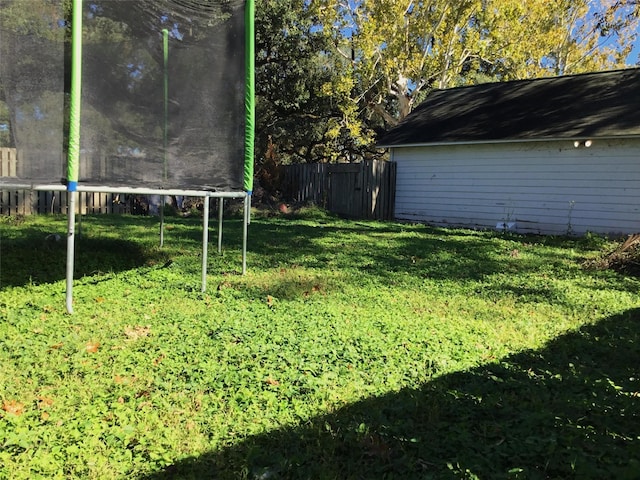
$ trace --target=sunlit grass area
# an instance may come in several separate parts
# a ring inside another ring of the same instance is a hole
[[[594,236],[578,239],[520,236],[478,231],[434,229],[423,225],[346,221],[311,208],[290,216],[255,217],[250,227],[248,274],[241,276],[241,221],[227,221],[222,255],[210,248],[208,290],[200,292],[201,227],[198,219],[168,218],[164,248],[158,248],[158,220],[144,217],[82,217],[77,245],[74,315],[65,314],[65,218],[48,216],[0,218],[0,478],[256,478],[636,478],[640,473],[640,343],[639,279],[582,267],[612,247],[612,243]]]

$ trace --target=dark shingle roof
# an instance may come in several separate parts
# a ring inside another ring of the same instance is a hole
[[[558,77],[485,84],[435,91],[397,126],[390,130],[379,140],[378,145],[382,147],[446,143],[470,143],[479,142],[640,136],[640,68]]]

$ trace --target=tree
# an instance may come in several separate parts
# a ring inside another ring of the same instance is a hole
[[[267,158],[273,163],[285,163],[350,160],[381,157],[374,144],[377,134],[401,121],[432,89],[507,80],[602,70],[622,66],[636,38],[640,3],[634,0],[256,0],[257,73],[257,171]],[[198,42],[215,33],[215,21],[226,17],[230,2],[199,2],[206,11],[202,18],[188,14],[169,0],[142,0],[138,2],[85,2],[86,71],[93,72],[92,63],[112,65],[93,78],[102,94],[123,100],[85,107],[83,121],[95,124],[94,135],[109,133],[110,148],[125,144],[142,149],[162,144],[162,48],[158,34],[140,42],[144,31],[168,28],[185,42]],[[34,2],[27,0],[1,0],[3,26],[60,45],[61,33],[67,42],[71,0]],[[190,94],[193,83],[208,75],[199,52],[176,53],[172,57],[173,66],[182,64],[170,82],[170,107],[189,113],[189,118],[206,117],[206,104]],[[18,59],[10,74],[7,62],[0,62],[0,87],[18,88],[14,78],[30,76],[34,66],[58,61],[45,48]],[[11,116],[16,110],[15,99],[0,95],[0,124],[4,125],[1,137],[26,135]],[[180,134],[191,142],[201,137],[193,125]],[[57,5],[55,28],[45,21],[53,5]],[[48,99],[24,96],[20,98],[32,105]],[[0,42],[0,49],[10,45]]]
[[[602,0],[458,0],[401,1],[395,0],[320,0],[312,2],[323,32],[332,47],[330,54],[340,59],[347,66],[333,84],[343,113],[353,127],[349,131],[368,142],[378,122],[383,121],[387,127],[397,125],[432,88],[444,88],[490,81],[501,81],[615,68],[623,65],[637,26],[637,16],[633,16],[627,3]]]
[[[64,70],[63,58],[65,35],[64,8],[59,4],[30,2],[26,0],[16,0],[2,3],[0,21],[0,104],[0,146],[19,147],[28,143],[31,154],[40,156],[44,162],[50,162],[52,158],[59,159],[62,151]],[[56,153],[56,144],[61,148]]]
[[[332,85],[344,67],[335,56],[330,54],[331,47],[318,27],[313,8],[305,0],[259,0],[256,5],[257,93],[258,122],[257,135],[258,167],[268,158],[272,163],[275,157],[281,163],[289,163],[333,161],[348,155],[349,138],[342,133],[342,122],[344,117],[340,108],[336,90],[326,85]]]
[[[11,120],[10,111],[8,107],[4,101],[0,99],[0,148],[5,147],[13,147],[13,142],[10,129],[11,127]],[[2,90],[1,82],[0,83],[0,94]]]

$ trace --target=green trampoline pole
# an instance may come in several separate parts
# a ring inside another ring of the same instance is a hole
[[[164,78],[164,86],[163,90],[164,94],[163,125],[163,180],[167,181],[168,175],[167,150],[168,144],[168,114],[169,92],[169,74],[168,70],[169,60],[169,32],[166,28],[162,30],[163,36],[163,56],[164,62],[163,66]]]
[[[245,7],[245,145],[244,168],[244,190],[251,196],[253,188],[255,131],[256,117],[255,92],[255,7],[254,0],[247,0]]]
[[[75,212],[78,193],[80,136],[81,92],[82,74],[82,0],[74,0],[72,16],[72,52],[70,106],[69,142],[67,164],[67,189],[69,197],[68,208],[67,252],[66,267],[66,307],[69,314],[73,314],[73,284],[75,253]]]
[[[164,85],[163,90],[164,94],[163,123],[163,183],[167,181],[168,175],[167,155],[168,139],[168,59],[169,37],[169,32],[166,28],[162,30],[163,38],[163,59]],[[166,197],[164,195],[161,197],[160,212],[160,247],[163,247],[164,243],[164,210]]]
[[[246,0],[245,7],[245,146],[244,169],[244,188],[246,195],[244,202],[242,273],[246,274],[246,259],[248,232],[248,227],[251,217],[251,204],[253,185],[256,113],[255,94],[255,0]]]

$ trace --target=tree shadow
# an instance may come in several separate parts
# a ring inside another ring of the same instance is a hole
[[[0,240],[0,289],[22,285],[52,283],[66,278],[66,237],[63,233],[49,234],[37,228],[21,228],[19,237]],[[122,271],[142,266],[159,261],[163,255],[159,252],[153,252],[134,241],[106,238],[86,238],[78,237],[76,241],[74,278],[102,273]]]
[[[460,232],[424,228],[424,236],[417,229],[414,235],[405,237],[382,249],[356,248],[340,240],[352,234],[361,234],[369,229],[366,224],[358,223],[337,226],[320,224],[314,225],[289,224],[285,221],[257,222],[252,225],[250,251],[263,258],[268,258],[272,265],[293,265],[322,269],[339,267],[341,258],[348,254],[348,266],[355,266],[367,274],[385,278],[397,273],[415,273],[421,276],[442,279],[476,279],[504,268],[500,264],[492,261],[489,254],[494,248],[486,238],[466,236],[463,240]],[[384,228],[377,227],[370,230],[374,234],[392,233],[402,235],[402,226],[394,225]],[[320,248],[318,241],[330,235],[337,240],[330,245],[324,242]]]
[[[380,478],[421,479],[475,478],[484,479],[565,479],[640,478],[640,309],[634,309],[564,335],[550,342],[543,349],[521,352],[494,363],[436,378],[417,389],[409,388],[380,397],[370,398],[293,426],[247,438],[235,444],[196,458],[183,459],[159,472],[143,477],[147,480],[182,479],[376,479]]]
[[[512,273],[533,272],[559,265],[559,271],[566,271],[566,257],[560,250],[534,248],[540,242],[565,245],[567,241],[546,237],[506,235],[508,242],[496,241],[496,237],[483,232],[460,231],[417,225],[384,224],[363,222],[344,222],[337,225],[332,221],[290,222],[287,218],[252,221],[249,233],[249,268],[256,271],[279,266],[283,268],[301,267],[328,272],[334,270],[359,271],[362,275],[384,282],[392,282],[401,277],[417,279],[480,282],[497,273]],[[65,278],[66,246],[64,232],[52,237],[43,226],[21,226],[17,235],[0,239],[0,288],[34,283],[38,284],[58,281]],[[144,246],[133,240],[77,236],[76,277],[103,272],[119,271],[165,261],[168,254]],[[492,297],[507,294],[536,301],[563,302],[563,293],[550,284],[536,287],[518,285],[517,276],[498,284],[480,288],[475,294]],[[200,244],[202,237],[201,218],[170,218],[165,235],[168,247],[185,244],[193,247]],[[235,250],[241,247],[242,221],[236,218],[225,221],[223,228],[223,247]],[[349,236],[367,234],[375,241],[376,236],[386,236],[393,239],[382,248],[370,248],[349,244]],[[215,243],[217,228],[214,221],[211,227],[210,241]],[[96,217],[86,221],[90,225],[96,221],[104,229],[104,220]],[[156,220],[141,217],[135,221],[144,225]],[[505,248],[506,243],[514,246],[513,251]],[[332,243],[324,241],[327,237],[335,239]]]
[[[327,272],[336,271],[357,272],[361,275],[387,284],[408,279],[417,285],[422,281],[450,281],[475,283],[473,294],[490,298],[499,298],[508,295],[527,301],[559,304],[568,302],[565,291],[551,281],[540,280],[534,286],[528,276],[554,274],[554,279],[559,279],[558,275],[575,275],[568,266],[567,245],[580,255],[594,248],[582,241],[529,235],[507,235],[499,237],[485,231],[463,231],[425,226],[390,224],[386,226],[356,222],[341,224],[290,224],[285,220],[272,220],[268,222],[254,222],[251,229],[250,254],[255,254],[251,261],[251,268],[271,268],[279,266],[283,269],[299,267]],[[354,245],[349,241],[349,236],[366,234],[370,230],[371,241],[382,235],[392,239],[381,248]],[[577,258],[574,267],[578,270],[582,268]],[[327,236],[336,240],[330,243],[323,241]],[[540,244],[550,247],[540,249]],[[284,285],[279,290],[287,290]]]

